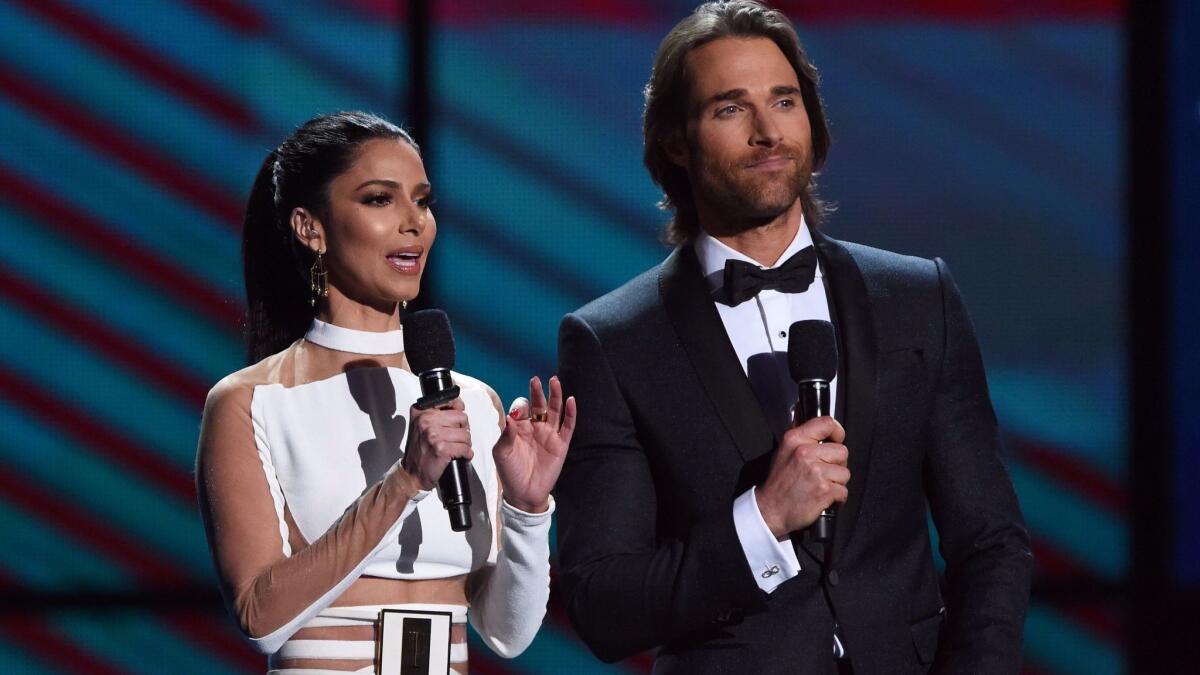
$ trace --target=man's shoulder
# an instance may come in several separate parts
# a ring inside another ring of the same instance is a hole
[[[840,240],[832,240],[845,248],[864,274],[886,274],[924,277],[937,274],[937,267],[934,260],[918,256],[900,253],[855,242]]]
[[[663,263],[659,263],[617,288],[589,302],[572,313],[574,317],[582,320],[598,333],[622,332],[628,328],[644,325],[649,316],[661,310],[661,299],[659,285]]]
[[[900,253],[859,243],[825,237],[834,245],[842,247],[854,262],[868,288],[875,293],[889,295],[897,292],[931,290],[939,287],[943,264],[938,260]]]

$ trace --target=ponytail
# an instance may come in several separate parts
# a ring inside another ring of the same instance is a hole
[[[304,264],[301,259],[307,250],[301,247],[277,210],[275,201],[274,172],[277,156],[273,150],[264,161],[256,177],[248,203],[243,226],[242,250],[247,306],[244,337],[246,342],[248,363],[255,363],[283,349],[305,333],[315,313],[308,300],[310,289],[301,274]]]

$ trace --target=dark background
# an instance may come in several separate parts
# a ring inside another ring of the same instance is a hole
[[[505,400],[517,396],[530,373],[551,374],[560,316],[661,260],[656,191],[641,166],[640,97],[658,41],[694,4],[690,1],[251,0],[0,0],[0,549],[0,673],[262,673],[266,662],[242,644],[221,606],[195,505],[191,473],[199,414],[208,386],[243,363],[238,331],[242,300],[238,238],[245,195],[261,160],[292,128],[315,114],[357,107],[407,123],[420,140],[437,193],[438,242],[421,302],[447,308],[457,332],[460,369],[490,382]],[[949,261],[980,332],[995,407],[1008,436],[1008,463],[1033,535],[1037,564],[1025,655],[1027,673],[1184,672],[1194,667],[1200,575],[1200,417],[1191,411],[1199,381],[1197,257],[1200,168],[1200,12],[1194,2],[855,0],[783,3],[820,70],[835,141],[820,185],[840,207],[825,229],[833,236]],[[647,672],[648,657],[606,667],[589,656],[554,602],[545,627],[526,655],[504,662],[473,643],[474,673]]]

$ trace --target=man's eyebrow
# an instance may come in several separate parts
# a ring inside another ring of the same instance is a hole
[[[710,105],[717,102],[736,100],[747,95],[748,91],[742,88],[720,92],[704,100],[697,102],[692,109],[691,115],[699,115]]]
[[[718,93],[711,97],[706,103],[735,100],[746,96],[748,92],[745,88],[740,88],[738,89],[733,89]]]
[[[790,85],[777,85],[771,89],[773,96],[779,96],[797,94],[801,93],[797,87]]]

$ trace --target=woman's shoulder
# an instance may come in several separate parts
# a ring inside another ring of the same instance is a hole
[[[208,393],[205,407],[206,411],[233,407],[249,410],[254,389],[259,385],[274,384],[288,385],[285,375],[290,369],[285,366],[292,361],[293,346],[267,357],[256,363],[229,374],[217,382]]]

